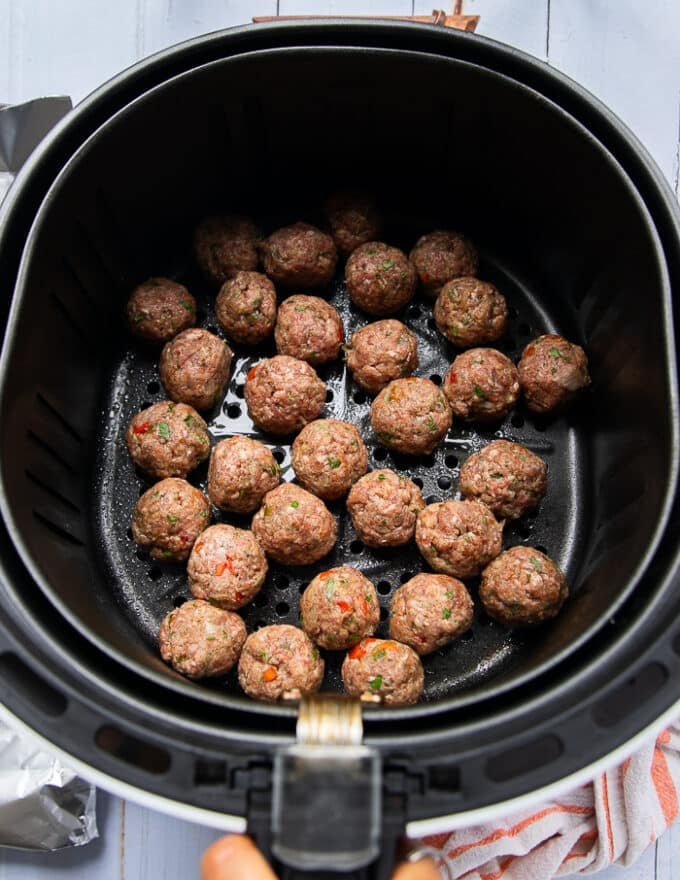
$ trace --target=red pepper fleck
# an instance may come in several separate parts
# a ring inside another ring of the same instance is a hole
[[[368,617],[370,613],[370,609],[368,603],[364,596],[359,597],[359,602],[360,608],[363,614]]]
[[[262,675],[262,682],[269,683],[275,680],[278,676],[277,670],[273,667],[269,665],[264,671]]]
[[[359,660],[363,658],[367,653],[363,643],[359,643],[352,648],[349,653],[349,658],[353,660]]]
[[[353,610],[353,605],[350,603],[343,600],[336,601],[336,603],[340,609],[343,613],[347,613]]]
[[[333,576],[334,572],[333,570],[328,570],[321,572],[317,577],[321,580],[325,580],[332,576]]]
[[[204,543],[205,542],[201,541],[195,544],[193,549],[197,551],[198,552],[200,552],[204,546]]]
[[[344,329],[341,325],[338,329],[338,339],[340,343],[343,343],[345,338],[344,333]]]
[[[525,352],[525,356],[530,356],[534,354],[535,350],[535,346],[532,344],[527,348]]]
[[[180,539],[182,544],[185,544],[189,541],[189,537],[186,535],[180,535]]]
[[[244,595],[239,591],[237,591],[235,595],[235,597],[238,602],[242,602],[244,598]]]
[[[148,420],[140,425],[133,427],[133,434],[144,434],[148,432],[151,426],[151,424]]]
[[[449,378],[448,380],[449,384],[456,384],[457,382],[457,375],[455,372],[451,372],[453,373],[450,373]]]
[[[218,564],[215,569],[215,574],[219,577],[223,575],[226,570],[228,570],[230,574],[234,575],[234,568],[232,560],[228,557],[225,561]]]
[[[426,272],[422,272],[420,275],[421,282],[422,281],[426,283],[430,281],[430,275]]]
[[[409,376],[402,379],[402,381],[418,381],[418,377],[413,376]]]
[[[254,366],[248,371],[247,376],[247,380],[252,380],[254,377],[256,373],[257,368],[258,367]]]

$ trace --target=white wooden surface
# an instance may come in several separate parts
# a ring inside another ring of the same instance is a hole
[[[76,101],[135,60],[191,36],[248,21],[253,15],[330,13],[429,14],[437,0],[256,0],[116,0],[110,3],[91,0],[0,0],[0,102],[13,102],[45,94],[70,94]],[[680,150],[680,0],[467,0],[465,12],[481,14],[480,32],[530,52],[573,77],[597,95],[633,129],[659,165],[678,194]],[[24,854],[0,849],[0,880],[41,880],[60,876],[72,880],[187,880],[198,876],[198,859],[203,849],[218,836],[216,832],[166,817],[100,792],[99,803],[100,840],[80,850],[51,854]],[[635,866],[626,870],[612,868],[599,875],[603,880],[677,880],[680,876],[680,827],[675,826]]]

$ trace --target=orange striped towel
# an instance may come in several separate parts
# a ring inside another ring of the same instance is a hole
[[[606,772],[592,782],[544,804],[538,809],[521,811],[503,820],[424,838],[418,843],[437,860],[442,877],[452,880],[545,880],[577,873],[591,873],[613,864],[629,867],[676,818],[679,808],[680,768],[680,727],[680,723],[670,726],[652,743],[638,751],[621,765]]]

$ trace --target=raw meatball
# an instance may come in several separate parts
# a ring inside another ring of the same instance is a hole
[[[259,363],[248,371],[245,387],[245,399],[250,417],[255,424],[263,430],[276,435],[284,435],[294,433],[319,416],[325,404],[326,386],[310,365],[303,361],[287,356],[279,355]]]
[[[251,513],[259,507],[265,494],[279,484],[280,476],[280,469],[270,450],[260,442],[244,436],[233,436],[219,442],[212,451],[208,474],[208,494],[213,504],[221,510],[234,513]]]
[[[408,646],[392,640],[366,638],[350,650],[342,664],[342,678],[345,691],[352,697],[367,697],[392,705],[406,705],[416,703],[423,693],[424,687],[424,670],[418,655]]]
[[[171,562],[178,562],[187,559],[198,536],[208,525],[210,517],[210,506],[207,498],[198,490],[181,478],[167,478],[154,485],[139,498],[133,511],[132,526],[133,539],[142,549],[149,552],[151,558]]]
[[[159,631],[160,652],[164,661],[172,665],[176,671],[192,679],[226,675],[237,662],[247,635],[245,623],[237,614],[215,607],[206,601],[190,600],[171,612],[164,618]]]
[[[161,355],[159,368],[161,380],[170,398],[175,401],[189,404],[200,410],[214,407],[221,399],[228,380],[232,356],[232,352],[223,340],[203,329],[193,328],[184,331],[164,346]]]
[[[197,264],[207,279],[215,286],[219,286],[240,271],[255,271],[258,266],[258,247],[263,234],[251,219],[236,215],[219,215],[209,217],[202,221],[194,233],[194,255]]]
[[[336,309],[324,300],[316,296],[294,295],[283,302],[279,309],[274,334],[277,353],[297,358],[308,362],[313,365],[325,364],[336,359],[344,339],[344,331],[342,321]]]
[[[334,193],[325,203],[324,210],[336,247],[341,254],[347,255],[364,243],[376,240],[380,234],[382,223],[373,198],[369,194],[353,191]]]
[[[155,343],[164,343],[181,331],[196,324],[196,304],[194,298],[183,285],[163,277],[153,277],[134,288],[127,305],[127,319],[130,330],[137,337]]]
[[[163,400],[138,413],[132,418],[126,433],[127,448],[134,465],[149,475],[157,479],[174,476],[185,477],[210,455],[210,438],[206,423],[192,406]]]
[[[524,349],[518,367],[520,385],[528,408],[537,413],[558,412],[567,407],[581,390],[587,388],[590,384],[587,358],[582,348],[558,335],[551,334],[538,337]]]
[[[411,251],[409,257],[415,268],[423,292],[428,296],[434,298],[438,296],[442,287],[446,282],[458,277],[476,275],[478,268],[478,256],[476,250],[470,241],[458,232],[446,230],[437,230],[421,237]]]
[[[260,590],[265,579],[268,567],[264,553],[251,531],[240,529],[224,524],[218,524],[208,527],[196,542],[189,558],[187,569],[190,589],[195,598],[204,599],[217,606],[229,610],[236,610],[251,601]]]
[[[292,444],[292,465],[298,479],[305,489],[326,500],[338,499],[346,494],[352,485],[367,471],[368,461],[366,449],[358,430],[353,424],[333,419],[319,419],[304,427]]]
[[[298,486],[285,483],[265,495],[263,505],[253,518],[252,525],[253,532],[269,558],[280,563],[290,565],[306,565],[314,563],[331,551],[337,538],[337,522],[320,499]]]
[[[355,332],[347,349],[346,361],[355,381],[369,393],[376,394],[392,380],[410,375],[418,365],[417,337],[404,324],[395,319],[386,319],[364,326]]]
[[[356,482],[350,491],[347,500],[347,507],[354,528],[360,540],[368,547],[387,547],[403,545],[412,540],[414,536],[417,514],[425,507],[420,489],[411,480],[388,469],[382,469],[371,472]]]
[[[487,506],[478,501],[464,501],[451,500],[428,505],[418,516],[415,535],[419,550],[428,563],[435,571],[461,578],[472,577],[480,573],[485,566],[502,551],[502,525],[494,517]]]
[[[391,382],[375,399],[371,408],[371,424],[376,434],[387,447],[402,453],[416,455],[432,452],[446,434],[451,424],[451,412],[443,391],[428,379],[410,377]]]
[[[347,262],[345,270],[345,283],[352,302],[368,314],[379,316],[393,314],[398,311],[412,299],[415,292],[416,282],[415,270],[403,252],[384,243],[373,241],[360,246],[353,251]]]
[[[324,676],[324,662],[317,649],[302,630],[290,625],[274,625],[261,628],[247,637],[238,665],[239,682],[244,691],[253,698],[271,702],[283,699],[299,699],[304,695],[314,693],[319,690]]]
[[[470,628],[473,618],[473,602],[464,584],[458,579],[442,575],[422,573],[409,580],[395,592],[391,604],[390,637],[411,647],[420,655],[429,654],[459,637]]]
[[[451,407],[453,416],[464,421],[485,423],[496,422],[507,416],[517,402],[519,395],[519,379],[517,370],[512,361],[499,351],[489,348],[476,348],[457,355],[444,380],[443,389]]]
[[[301,221],[273,232],[262,244],[263,263],[265,271],[273,280],[289,287],[308,288],[328,286],[333,277],[337,262],[337,251],[332,237],[311,225]]]
[[[373,635],[380,621],[380,612],[377,594],[374,585],[360,571],[344,566],[323,572],[315,577],[309,584],[302,595],[300,602],[301,625],[311,640],[321,647],[330,650],[347,649],[366,636]]]
[[[441,289],[434,307],[434,316],[438,329],[459,349],[491,343],[501,338],[506,331],[508,312],[505,299],[493,284],[482,281],[474,277],[462,277],[447,282]]]
[[[271,336],[275,324],[277,306],[275,287],[266,275],[251,271],[239,271],[222,285],[215,302],[215,315],[218,325],[236,342],[255,345],[261,343]]]
[[[503,553],[484,569],[479,591],[480,598],[488,615],[508,627],[522,627],[541,623],[556,616],[568,596],[568,588],[565,576],[547,556],[530,547],[516,546]]]
[[[467,459],[460,471],[459,485],[462,495],[468,499],[476,499],[484,503],[501,519],[516,519],[537,507],[547,491],[547,465],[540,457],[519,444],[504,440],[495,440]]]

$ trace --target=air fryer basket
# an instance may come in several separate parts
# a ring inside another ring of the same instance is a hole
[[[668,318],[663,261],[644,211],[617,168],[587,135],[536,97],[494,77],[456,65],[386,55],[377,65],[394,64],[379,106],[365,89],[365,81],[382,82],[370,56],[354,53],[343,69],[339,56],[313,79],[304,74],[320,55],[285,59],[285,84],[298,76],[298,94],[318,103],[297,128],[303,140],[275,135],[296,130],[291,121],[303,109],[281,104],[284,78],[272,57],[243,60],[236,88],[226,72],[221,89],[208,88],[177,104],[183,84],[175,84],[165,110],[183,106],[182,140],[173,139],[173,126],[154,125],[155,138],[141,137],[152,116],[153,99],[117,125],[95,139],[48,204],[35,233],[23,280],[28,305],[13,311],[12,382],[5,383],[2,414],[4,478],[15,534],[30,566],[38,559],[48,574],[43,584],[81,631],[132,671],[99,658],[78,638],[80,656],[96,663],[100,686],[116,669],[120,700],[139,698],[138,676],[148,678],[140,708],[151,719],[165,699],[173,705],[166,725],[191,709],[196,725],[220,723],[209,704],[230,705],[228,738],[245,729],[252,743],[291,729],[271,711],[192,688],[191,695],[161,667],[146,668],[154,655],[123,616],[107,589],[98,590],[100,549],[88,524],[97,410],[121,374],[122,335],[108,347],[103,338],[128,284],[150,270],[186,269],[184,242],[190,225],[202,212],[229,199],[260,211],[275,203],[280,208],[270,222],[293,219],[284,206],[311,207],[330,168],[339,168],[336,178],[371,184],[389,203],[396,237],[405,242],[428,221],[458,222],[483,245],[487,271],[506,283],[518,314],[516,326],[555,327],[586,342],[597,381],[592,398],[567,426],[504,426],[511,436],[546,439],[567,452],[570,466],[556,476],[581,503],[575,523],[548,531],[544,539],[551,553],[562,549],[579,590],[571,622],[547,644],[513,645],[510,667],[476,692],[480,702],[463,722],[455,710],[460,696],[398,714],[380,712],[367,716],[368,736],[410,760],[409,743],[421,742],[423,762],[434,756],[434,740],[454,742],[456,725],[470,750],[475,736],[482,754],[506,736],[527,730],[566,684],[565,663],[541,678],[548,664],[602,624],[642,572],[662,523],[674,476],[674,381],[669,377],[671,339],[659,335]],[[627,637],[629,661],[654,641],[651,611],[664,576],[659,566],[646,576],[610,626],[581,647],[572,663],[572,690],[593,693],[606,678],[608,646],[628,627],[648,626],[644,638]],[[243,171],[240,162],[224,163],[224,117],[214,111],[216,94],[231,108],[232,148],[256,170],[246,190],[219,191],[226,170]],[[461,778],[441,770],[430,777],[429,804],[420,803],[410,815],[431,815],[448,796],[467,797],[475,773],[468,766]],[[143,401],[149,371],[123,402],[131,409]],[[384,174],[383,157],[393,158],[398,147],[405,175]],[[85,513],[83,527],[59,505],[75,497]],[[512,778],[496,773],[491,798],[512,789]],[[17,437],[28,425],[43,459]],[[579,214],[575,190],[589,194],[589,215]],[[570,751],[561,745],[552,757],[536,754],[535,769]],[[61,535],[35,527],[35,514],[62,530]],[[492,706],[481,698],[499,692],[499,679],[509,691]],[[257,94],[246,95],[249,72],[259,78]],[[353,96],[361,84],[362,109],[373,119],[362,119]],[[397,745],[384,726],[397,717]],[[212,797],[203,789],[190,794],[204,803]],[[416,110],[418,94],[426,94],[430,105]],[[167,156],[167,144],[176,144],[183,156]],[[366,151],[366,140],[374,125],[376,142]],[[645,309],[640,311],[638,290],[645,290]],[[69,629],[55,619],[55,635]],[[65,462],[74,474],[58,476]],[[177,223],[178,195],[183,219]],[[659,291],[653,305],[648,290]]]

